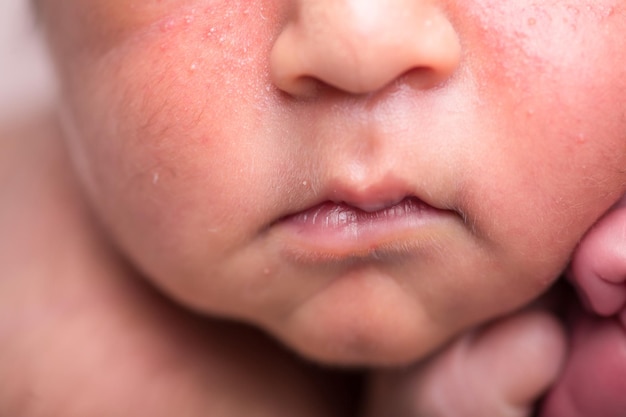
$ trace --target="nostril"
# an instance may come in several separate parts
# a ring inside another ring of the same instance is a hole
[[[283,90],[289,94],[295,96],[306,98],[314,97],[318,95],[320,91],[327,87],[324,83],[314,77],[310,76],[300,76],[290,81],[290,85],[283,84]]]
[[[421,66],[413,68],[407,71],[399,77],[398,76],[397,82],[401,84],[405,84],[413,89],[419,90],[423,90],[440,87],[450,80],[450,77],[430,67]]]
[[[327,88],[355,95],[374,93],[400,80],[406,81],[415,88],[426,89],[440,85],[455,72],[460,59],[460,43],[456,30],[439,9],[428,2],[415,2],[407,9],[405,3],[392,0],[345,1],[317,0],[300,0],[295,3],[298,8],[276,39],[271,51],[270,66],[272,80],[278,88],[295,97],[315,96]]]
[[[433,69],[425,66],[413,68],[396,77],[390,77],[391,81],[387,80],[382,81],[373,89],[371,83],[366,85],[360,84],[355,80],[351,85],[347,81],[339,85],[335,85],[330,82],[324,80],[313,76],[305,75],[284,80],[280,83],[279,88],[287,94],[301,98],[311,98],[316,97],[327,91],[331,91],[349,93],[355,95],[368,94],[373,92],[382,90],[389,86],[394,87],[402,85],[406,86],[411,89],[420,90],[432,89],[444,85],[449,79],[449,77],[441,76]]]

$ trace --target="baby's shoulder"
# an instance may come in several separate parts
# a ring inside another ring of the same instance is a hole
[[[71,274],[69,269],[81,264],[80,260],[83,254],[85,226],[88,222],[88,213],[83,204],[61,141],[60,130],[54,116],[45,114],[17,123],[0,125],[0,305],[9,297],[17,301],[26,296],[25,292],[37,288],[44,288],[46,282],[58,282],[59,278]]]
[[[63,239],[63,235],[53,237],[53,231],[60,226],[68,215],[63,209],[71,207],[72,202],[69,193],[71,178],[61,145],[59,130],[54,118],[49,115],[42,115],[13,124],[7,123],[0,127],[0,202],[0,259],[0,271],[9,265],[24,261],[23,257],[30,257],[29,265],[35,261],[35,255],[41,262],[43,253],[53,253]],[[50,244],[42,253],[41,249],[45,242]]]

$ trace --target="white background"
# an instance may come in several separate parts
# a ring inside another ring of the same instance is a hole
[[[0,123],[9,123],[51,104],[54,90],[50,68],[41,40],[36,20],[32,15],[28,5],[28,0],[0,0]]]

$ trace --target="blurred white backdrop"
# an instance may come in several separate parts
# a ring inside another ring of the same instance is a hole
[[[38,111],[51,103],[54,92],[54,84],[47,58],[39,36],[36,20],[31,14],[27,0],[0,0],[0,124],[10,122],[17,118],[21,118],[34,111]]]

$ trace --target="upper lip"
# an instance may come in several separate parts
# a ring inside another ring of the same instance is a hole
[[[407,182],[392,176],[387,176],[382,179],[365,183],[358,183],[337,180],[328,182],[322,187],[315,187],[312,183],[310,188],[318,192],[313,191],[300,201],[295,208],[284,215],[282,219],[301,213],[319,205],[329,202],[346,205],[365,212],[377,212],[394,206],[409,198],[417,199],[436,209],[443,210],[447,209],[444,205],[429,198],[422,192],[411,187]]]
[[[407,198],[421,198],[409,189],[405,184],[398,180],[391,179],[387,179],[383,181],[357,186],[344,183],[336,183],[329,187],[327,200],[337,203],[342,203],[348,205],[365,212],[376,212],[395,205]]]

